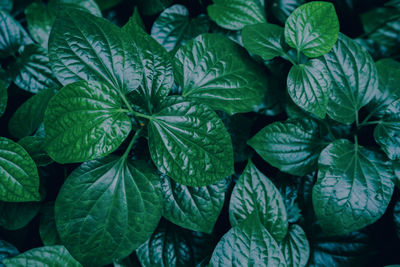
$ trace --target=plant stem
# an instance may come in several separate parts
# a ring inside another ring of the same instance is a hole
[[[301,50],[297,49],[297,61],[299,65],[300,63],[300,51]]]
[[[355,133],[354,137],[354,141],[356,146],[358,147],[358,137]]]
[[[356,127],[358,128],[360,123],[359,122],[359,116],[358,111],[355,112],[356,120]]]
[[[139,128],[141,129],[137,130],[130,142],[122,157],[125,159],[126,159],[129,154],[130,150],[131,152],[132,147],[137,139],[141,137],[141,133],[143,128]]]
[[[382,121],[366,121],[368,122],[363,122],[359,124],[359,127],[366,126],[367,125],[378,124]]]
[[[120,93],[120,96],[124,103],[127,107],[129,111],[129,112],[133,113],[134,112],[129,102],[126,98],[124,94],[122,92],[118,92]]]
[[[153,117],[148,115],[137,112],[132,110],[131,113],[132,114],[135,116],[144,118],[150,120],[154,119],[153,118]]]

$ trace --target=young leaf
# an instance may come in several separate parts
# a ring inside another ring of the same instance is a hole
[[[204,34],[189,42],[176,53],[174,68],[176,81],[182,88],[182,96],[194,99],[206,104],[215,109],[224,111],[230,114],[241,112],[247,112],[251,111],[261,104],[267,85],[266,75],[262,72],[262,68],[249,58],[248,54],[242,47],[225,37],[214,34]]]
[[[18,145],[19,143],[28,153],[35,162],[37,166],[45,166],[53,162],[53,161],[48,155],[45,150],[46,146],[45,138],[44,137],[36,136],[26,136],[18,141]]]
[[[399,134],[400,128],[400,98],[390,104],[385,111],[385,114],[381,121],[379,122],[374,131],[374,135],[375,141],[379,144],[381,148],[387,155],[391,160],[400,160],[400,138]]]
[[[291,14],[286,21],[285,26],[285,40],[290,46],[302,52],[309,57],[317,57],[323,55],[331,50],[338,38],[339,30],[339,22],[335,10],[334,5],[331,3],[317,1],[313,1],[302,5]]]
[[[214,4],[208,6],[207,9],[208,14],[211,19],[216,22],[219,26],[229,30],[241,30],[244,26],[259,23],[266,22],[266,18],[264,8],[264,1],[256,0],[213,0]]]
[[[392,180],[394,174],[390,163],[386,161],[382,154],[351,143],[345,139],[339,139],[332,143],[323,150],[320,156],[318,164],[319,166],[318,179],[313,189],[313,193],[312,197],[314,209],[317,217],[323,229],[331,235],[336,235],[345,234],[362,228],[374,222],[382,216],[391,198],[394,186]]]
[[[26,136],[30,135],[35,132],[43,121],[45,111],[50,100],[55,94],[55,89],[48,89],[38,93],[30,98],[19,107],[13,115],[10,120],[8,126],[9,131],[11,135],[18,138],[22,138]]]
[[[376,66],[378,74],[379,79],[379,83],[378,90],[375,90],[374,98],[371,101],[367,106],[368,110],[378,117],[383,117],[389,105],[396,100],[400,98],[400,63],[392,59],[382,59],[376,62]]]
[[[138,53],[134,42],[119,28],[110,22],[106,20],[76,9],[66,9],[60,12],[55,21],[49,39],[49,52],[50,62],[55,75],[60,82],[64,85],[81,80],[93,81],[102,81],[107,83],[121,93],[129,92],[137,88],[142,78],[143,71],[139,64]]]
[[[4,58],[10,56],[16,56],[17,52],[25,45],[33,43],[32,41],[27,33],[23,27],[10,15],[7,12],[0,9],[0,58]]]
[[[276,241],[280,242],[286,235],[288,228],[288,223],[286,209],[281,194],[272,182],[249,161],[246,167],[235,186],[231,196],[229,208],[229,216],[230,222],[233,227],[246,220],[253,212],[257,212],[261,222],[263,225],[274,238]]]
[[[194,38],[203,33],[208,33],[210,26],[209,18],[202,14],[192,20],[189,16],[189,13],[186,7],[182,5],[176,4],[163,11],[153,24],[151,31],[151,36],[165,48],[169,52],[175,53],[180,47],[186,44],[186,42]]]
[[[73,258],[69,253],[67,249],[63,246],[46,246],[44,247],[34,248],[16,256],[15,257],[3,260],[3,264],[7,267],[23,267],[27,266],[36,267],[50,266],[55,267],[82,267],[82,265]]]
[[[21,146],[9,139],[0,136],[0,201],[17,202],[37,201],[41,199],[38,191],[39,187],[39,178],[36,166],[34,162],[26,151]]]
[[[147,45],[138,47],[138,56],[140,60],[141,67],[143,70],[143,78],[141,83],[137,89],[128,94],[128,98],[135,108],[135,109],[151,115],[154,110],[154,106],[161,102],[170,92],[174,82],[174,76],[171,56],[167,52],[167,51],[150,36],[146,33],[138,31],[140,29],[133,27],[129,29],[129,34],[135,35],[135,42]]]
[[[328,70],[323,62],[317,59],[311,59],[307,63],[292,66],[288,75],[287,82],[287,87],[289,95],[296,104],[305,110],[321,118],[325,117],[329,99],[329,95],[331,90],[331,79]]]
[[[6,109],[7,105],[8,97],[7,90],[7,86],[5,82],[1,80],[0,81],[0,118],[3,115]]]
[[[67,8],[75,8],[79,9],[83,11],[87,11],[96,16],[101,16],[101,12],[98,6],[94,0],[50,0],[47,6],[42,3],[32,3],[25,9],[25,13],[27,21],[29,31],[36,42],[37,42],[43,47],[47,49],[49,36],[58,11]]]
[[[307,264],[310,254],[310,246],[305,233],[299,225],[294,224],[289,227],[288,233],[280,245],[282,251],[286,260],[287,267],[303,267]]]
[[[219,216],[225,200],[226,181],[223,180],[216,184],[202,187],[192,187],[179,184],[174,181],[165,175],[162,175],[161,180],[161,186],[162,190],[164,207],[163,212],[163,216],[170,221],[184,228],[195,231],[199,231],[207,233],[211,233]]]
[[[366,50],[349,38],[341,33],[337,42],[329,53],[320,58],[326,65],[331,76],[332,84],[330,98],[327,109],[328,115],[335,120],[347,124],[353,123],[357,117],[358,110],[369,103],[377,90],[378,84],[378,74],[373,60]]]
[[[67,163],[80,162],[104,156],[112,152],[120,146],[130,132],[132,127],[130,119],[122,108],[121,100],[117,91],[104,83],[80,81],[75,83],[70,84],[61,89],[49,102],[45,115],[44,122],[47,144],[47,151],[52,159],[60,163]]]
[[[28,225],[32,220],[38,213],[41,206],[41,202],[0,202],[0,226],[5,229],[12,231],[20,229]]]
[[[55,216],[57,229],[64,244],[75,258],[84,264],[99,266],[110,264],[113,260],[128,256],[131,252],[148,239],[156,227],[161,217],[162,205],[160,191],[159,179],[148,166],[142,162],[135,166],[124,158],[111,156],[87,162],[78,167],[67,179],[63,185],[55,203]]]
[[[227,232],[219,242],[214,251],[210,263],[209,267],[226,266],[273,266],[280,267],[286,266],[285,260],[279,246],[271,235],[263,226],[260,222],[256,211],[244,221]]]
[[[151,116],[148,127],[149,137],[149,147],[151,156],[158,169],[179,183],[190,186],[202,186],[214,184],[233,173],[233,152],[231,139],[223,124],[214,111],[204,104],[200,104],[186,100],[180,97],[173,96],[166,99],[159,107],[157,112]]]
[[[249,25],[244,27],[242,31],[242,38],[244,47],[251,53],[261,56],[265,60],[270,60],[278,56],[282,56],[285,52],[284,45],[284,29],[278,25],[266,23],[258,23],[260,24]]]
[[[248,143],[265,161],[284,172],[299,176],[303,176],[316,169],[317,162],[320,151],[324,148],[320,137],[317,123],[309,119],[302,119],[298,118],[284,122],[275,122],[268,125],[249,140]]]

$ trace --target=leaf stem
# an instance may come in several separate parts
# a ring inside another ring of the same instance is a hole
[[[355,133],[354,137],[354,141],[356,146],[358,147],[358,137]]]
[[[129,112],[133,113],[134,112],[129,102],[123,93],[119,91],[121,99],[122,99],[124,103],[127,107],[129,111]]]
[[[297,61],[299,65],[300,63],[300,51],[301,50],[297,49]]]
[[[355,112],[356,122],[356,127],[359,128],[359,123],[360,125],[359,120],[359,116],[358,111]]]
[[[132,110],[131,113],[132,114],[135,116],[143,118],[150,120],[154,119],[153,118],[152,116],[140,113]]]
[[[377,124],[381,123],[381,121],[366,121],[368,122],[363,122],[359,124],[359,128],[360,127],[368,125]]]
[[[291,62],[293,66],[294,65],[298,65],[297,64],[286,52],[282,52],[282,57]]]
[[[137,130],[134,135],[129,144],[122,157],[125,159],[126,159],[129,154],[130,150],[131,152],[132,147],[137,139],[141,137],[141,135],[143,128],[141,128]]]

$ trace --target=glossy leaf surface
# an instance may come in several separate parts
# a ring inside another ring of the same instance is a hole
[[[305,233],[303,229],[297,224],[292,224],[289,228],[287,236],[285,237],[280,245],[286,261],[288,267],[303,267],[307,265],[308,259],[310,255],[310,246]]]

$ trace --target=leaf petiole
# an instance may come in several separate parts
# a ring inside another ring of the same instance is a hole
[[[137,139],[141,137],[143,128],[139,128],[141,129],[137,130],[129,144],[122,157],[125,159],[126,159],[129,154],[130,150],[131,152],[132,147]]]

